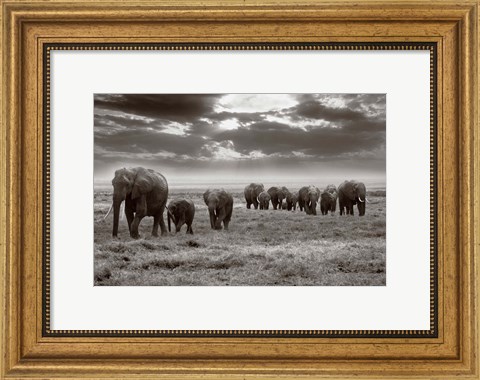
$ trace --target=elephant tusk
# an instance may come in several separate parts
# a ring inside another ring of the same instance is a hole
[[[364,201],[359,197],[358,196],[359,202],[363,203],[366,201]]]
[[[104,217],[103,220],[107,220],[106,219],[109,215],[111,213],[113,206],[113,202],[110,206],[110,207],[107,213]]]
[[[124,220],[124,206],[125,208],[123,201],[122,204],[120,206],[120,220]]]
[[[370,203],[369,199],[367,198],[365,198],[366,203]]]

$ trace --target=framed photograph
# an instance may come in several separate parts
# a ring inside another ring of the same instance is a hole
[[[2,165],[1,172],[2,323],[2,377],[11,378],[277,377],[356,378],[478,378],[478,313],[477,308],[480,193],[478,102],[478,1],[387,3],[287,3],[147,2],[33,1],[2,1]]]

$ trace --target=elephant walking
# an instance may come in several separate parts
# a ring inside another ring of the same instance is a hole
[[[303,186],[299,191],[299,200],[300,210],[305,209],[306,214],[311,214],[316,215],[316,208],[320,195],[320,190],[315,186]]]
[[[269,209],[269,205],[271,198],[268,192],[264,191],[259,194],[258,199],[260,210],[267,210]]]
[[[299,196],[298,190],[297,192],[292,193],[292,201],[291,199],[292,205],[292,210],[296,210],[298,202]]]
[[[247,209],[250,209],[252,204],[253,204],[255,209],[257,209],[259,205],[258,198],[259,194],[263,192],[264,190],[264,186],[263,184],[255,183],[251,183],[251,184],[246,186],[244,190],[245,199],[246,201],[246,205]]]
[[[179,232],[184,223],[187,225],[187,229],[186,234],[193,234],[192,223],[194,218],[195,212],[195,208],[194,203],[190,200],[185,199],[181,198],[177,198],[169,203],[167,209],[168,227],[168,231],[171,232],[171,219],[176,227],[176,232]]]
[[[113,204],[114,218],[112,236],[117,237],[118,231],[120,208],[121,204],[125,201],[125,212],[131,237],[135,239],[139,237],[138,228],[141,221],[145,216],[154,216],[154,222],[152,232],[152,236],[158,237],[158,226],[160,225],[162,235],[166,235],[167,231],[163,217],[163,213],[166,205],[168,194],[168,185],[165,177],[161,174],[151,169],[146,169],[142,167],[124,168],[115,171],[115,175],[112,184],[114,188],[113,195]]]
[[[357,205],[360,217],[365,215],[366,193],[366,188],[364,183],[352,180],[350,181],[345,181],[339,185],[338,190],[338,196],[340,212],[340,215],[346,214],[354,215],[353,206]]]
[[[222,222],[225,230],[228,230],[228,226],[231,219],[233,208],[233,198],[231,194],[222,189],[208,189],[203,195],[205,203],[208,207],[211,228],[218,230],[222,229]]]
[[[290,211],[296,207],[297,198],[294,195],[294,193],[291,193],[286,187],[282,187],[283,192],[284,190],[286,205],[285,210],[286,208],[289,212]]]
[[[337,190],[335,186],[333,185],[328,185],[325,189],[324,191],[321,195],[320,203],[320,207],[322,215],[327,215],[329,211],[330,211],[332,215],[334,214],[336,210],[337,196]]]
[[[281,188],[277,187],[272,187],[267,190],[268,194],[269,193],[273,207],[274,210],[277,210],[277,206],[280,211],[282,208],[282,204],[285,197],[284,191]]]

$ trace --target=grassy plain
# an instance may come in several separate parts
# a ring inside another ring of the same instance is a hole
[[[113,286],[117,285],[128,286],[138,285],[181,286],[191,285],[212,286],[376,286],[386,284],[386,204],[385,191],[369,191],[366,216],[340,216],[338,212],[334,215],[322,216],[318,208],[316,217],[299,211],[258,210],[246,209],[242,189],[234,189],[234,209],[229,231],[215,231],[210,229],[207,209],[202,199],[203,189],[170,189],[169,200],[179,196],[192,199],[196,206],[196,213],[193,225],[194,235],[185,235],[186,225],[180,233],[154,238],[150,235],[153,218],[144,218],[140,226],[140,239],[134,240],[129,237],[126,219],[120,220],[119,237],[114,240],[111,236],[113,219],[111,215],[104,221],[112,199],[111,190],[95,189],[94,212],[95,233],[94,240],[94,285]]]

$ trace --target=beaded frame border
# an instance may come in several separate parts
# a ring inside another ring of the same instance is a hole
[[[437,44],[432,42],[416,42],[322,43],[314,43],[44,43],[43,48],[43,186],[43,241],[42,264],[42,335],[46,337],[228,337],[305,338],[309,337],[316,338],[324,337],[339,338],[438,338],[438,269],[437,240],[437,83]],[[430,330],[424,330],[52,330],[50,324],[50,293],[51,289],[50,266],[50,182],[50,119],[51,111],[50,94],[51,84],[50,65],[51,51],[61,50],[120,50],[124,51],[141,50],[341,50],[428,50],[430,54]]]

